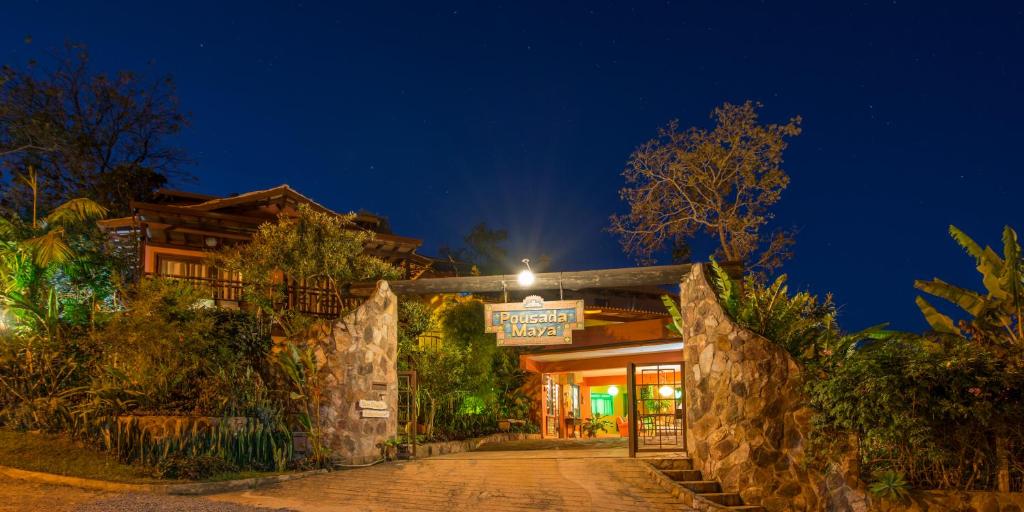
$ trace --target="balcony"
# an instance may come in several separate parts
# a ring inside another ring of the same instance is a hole
[[[304,314],[325,318],[336,318],[362,304],[364,297],[337,297],[327,286],[310,286],[299,284],[285,284],[285,293],[282,301],[285,308]],[[175,280],[188,283],[197,289],[207,291],[209,298],[219,305],[243,305],[245,302],[243,294],[243,281],[236,280],[191,276],[169,275],[150,273],[146,276]]]

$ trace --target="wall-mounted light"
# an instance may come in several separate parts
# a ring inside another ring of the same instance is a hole
[[[610,385],[607,390],[608,394],[613,397],[618,395],[619,393],[619,388],[615,385]]]
[[[527,266],[517,275],[517,283],[522,287],[528,287],[534,284],[535,280],[535,276],[530,267],[529,263],[529,259],[523,259],[522,262]]]
[[[217,237],[207,236],[204,241],[206,246],[212,248],[216,247],[218,245],[218,241]]]

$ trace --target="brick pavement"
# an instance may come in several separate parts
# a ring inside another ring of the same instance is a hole
[[[636,461],[624,458],[621,452],[610,453],[600,450],[589,457],[579,451],[569,454],[552,450],[524,452],[474,452],[408,462],[395,463],[316,476],[255,490],[215,496],[211,499],[269,507],[280,507],[312,512],[331,511],[520,511],[524,510],[621,511],[677,511],[689,509],[656,484]]]
[[[251,506],[314,512],[335,511],[446,511],[500,512],[546,510],[563,511],[674,511],[689,510],[652,480],[636,461],[625,458],[625,450],[596,443],[592,450],[554,443],[547,445],[511,444],[486,450],[336,472],[283,483],[259,489],[199,498],[125,494],[84,490],[68,487],[0,479],[0,512],[37,510],[72,511],[80,508],[89,510],[208,511],[238,511]]]

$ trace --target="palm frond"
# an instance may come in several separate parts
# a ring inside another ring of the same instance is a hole
[[[668,330],[679,336],[683,336],[682,328],[683,327],[681,314],[675,301],[670,295],[665,294],[660,297],[666,309],[670,314],[672,322],[667,325]]]
[[[985,299],[973,291],[956,286],[936,278],[931,281],[915,280],[914,287],[926,293],[946,300],[955,304],[966,311],[973,316],[980,315],[985,305]]]
[[[1024,330],[1020,316],[1024,310],[1024,273],[1022,269],[1024,262],[1021,258],[1021,250],[1016,231],[1005,225],[1003,234],[1004,252],[1004,265],[1000,280],[1001,289],[1008,294],[1008,302],[1013,314],[1017,317],[1017,323],[1018,337]]]
[[[977,243],[968,235],[954,225],[949,225],[949,233],[959,245],[965,249],[969,255],[973,256],[979,264],[985,257],[982,247]]]
[[[947,334],[962,335],[961,331],[955,325],[952,319],[936,310],[933,306],[922,297],[918,296],[915,301],[928,323],[934,331]]]
[[[16,238],[17,231],[13,223],[11,223],[8,219],[0,217],[0,240],[8,241],[13,240]]]
[[[82,223],[102,218],[107,214],[108,209],[88,198],[76,198],[63,203],[47,215],[44,219],[47,224],[65,226]]]
[[[62,263],[71,259],[74,253],[64,240],[63,235],[64,233],[62,229],[54,229],[43,235],[25,241],[24,245],[32,252],[34,261],[39,267],[45,267],[55,263]]]

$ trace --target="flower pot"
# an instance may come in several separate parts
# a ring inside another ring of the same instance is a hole
[[[511,426],[511,421],[509,420],[499,420],[498,423],[498,429],[504,432],[506,432],[510,430]]]

